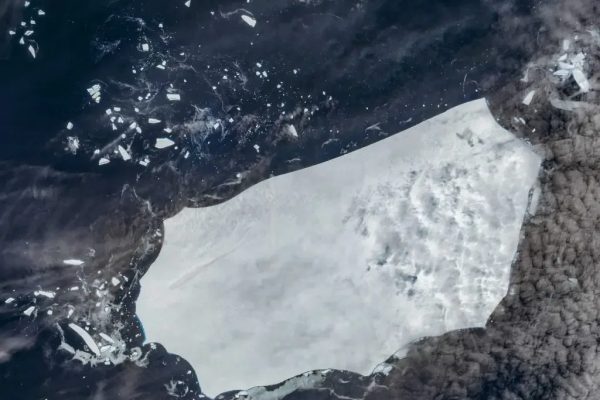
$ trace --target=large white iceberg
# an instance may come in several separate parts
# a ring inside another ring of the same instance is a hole
[[[507,292],[510,268],[517,247],[520,227],[528,205],[528,194],[536,180],[540,159],[528,146],[496,123],[483,99],[460,106],[377,143],[319,165],[263,181],[221,205],[197,209],[186,209],[165,222],[165,242],[161,253],[142,280],[142,290],[136,307],[149,341],[158,341],[192,363],[205,393],[215,395],[222,391],[276,383],[307,370],[337,368],[368,374],[379,363],[414,339],[462,328],[483,326],[491,312]]]

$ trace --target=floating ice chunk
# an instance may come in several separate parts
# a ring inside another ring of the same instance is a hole
[[[159,149],[161,149],[169,147],[175,144],[175,142],[168,138],[157,138],[155,143],[155,147]]]
[[[145,158],[139,161],[139,164],[145,167],[149,165],[150,161],[148,157],[145,157]]]
[[[107,342],[112,344],[115,343],[113,339],[108,335],[104,333],[99,333],[99,336]]]
[[[37,297],[41,296],[46,297],[52,299],[55,297],[56,293],[51,291],[38,290],[40,291],[35,291],[34,294]]]
[[[143,52],[148,52],[150,48],[149,49],[149,44],[147,43],[143,43],[141,46]]]
[[[16,35],[16,31],[13,30],[9,30],[9,35],[13,36]]]
[[[118,278],[114,277],[112,277],[111,282],[113,286],[118,286],[120,284],[120,280]]]
[[[5,304],[10,304],[15,301],[15,298],[11,297],[10,297],[5,300]]]
[[[535,90],[531,90],[531,91],[527,93],[522,102],[525,105],[529,106],[531,103],[533,99],[536,92]]]
[[[127,150],[120,145],[118,145],[118,151],[124,161],[127,161],[131,159],[131,155],[129,154]]]
[[[571,40],[567,39],[564,39],[562,43],[562,47],[563,51],[568,51],[571,45]]]
[[[80,146],[80,142],[78,137],[74,136],[68,136],[67,139],[67,144],[68,148],[71,153],[76,154]]]
[[[258,144],[254,144],[253,147],[258,154],[260,151],[260,146]]]
[[[555,99],[551,99],[550,102],[553,107],[566,111],[584,110],[589,111],[598,109],[598,106],[592,103],[580,101],[575,101]]]
[[[50,309],[46,311],[47,315],[53,315],[53,310]]]
[[[167,127],[168,128],[164,128],[163,131],[167,133],[172,133],[172,129]]]
[[[248,15],[242,15],[241,18],[245,23],[252,27],[255,27],[257,22],[256,19]]]
[[[290,135],[294,137],[298,137],[298,134],[296,129],[294,125],[292,124],[288,125],[287,126],[287,131]]]
[[[189,8],[191,5],[191,0],[187,0],[184,4],[185,6]]]
[[[29,53],[30,53],[35,60],[36,57],[36,52],[35,48],[31,45],[29,45],[28,48]]]
[[[161,122],[161,120],[154,118],[149,118],[148,121],[148,123],[153,124],[157,124]]]
[[[101,166],[110,163],[110,160],[108,158],[104,157],[103,157],[99,159],[98,164],[99,165]]]
[[[88,332],[76,324],[74,323],[69,323],[69,327],[82,338],[88,347],[92,352],[98,356],[101,354],[100,350],[98,346]]]
[[[87,89],[87,91],[92,99],[97,103],[99,103],[101,99],[101,86],[98,84],[94,84],[93,86]]]
[[[64,261],[63,259],[63,264],[67,265],[76,266],[80,266],[84,264],[84,261],[79,259],[65,259]]]
[[[45,11],[41,9],[38,10],[38,15],[41,16],[42,16],[46,15]]]
[[[67,122],[66,129],[68,130],[72,130],[74,126],[72,122],[68,121],[70,122]]]
[[[30,36],[35,32],[32,30],[28,30],[24,32],[24,36]]]
[[[559,62],[558,64],[559,68],[563,69],[570,70],[574,69],[576,67],[574,65],[566,62]]]
[[[168,100],[173,101],[180,101],[181,99],[181,98],[180,94],[176,93],[167,93],[166,97],[167,97]]]
[[[571,72],[565,69],[559,69],[553,73],[554,75],[562,77],[566,77],[570,75],[571,73]]]
[[[29,306],[24,312],[23,310],[23,314],[27,316],[31,316],[33,312],[34,312],[36,307],[34,306]]]
[[[581,91],[585,93],[589,92],[590,88],[590,84],[586,76],[582,70],[578,68],[575,68],[572,72],[573,77],[576,82],[581,90]]]
[[[379,374],[377,373],[383,374],[387,376],[391,371],[393,368],[393,366],[387,363],[381,363],[376,366],[372,372],[372,374]]]

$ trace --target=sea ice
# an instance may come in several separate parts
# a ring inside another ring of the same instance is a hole
[[[205,393],[212,396],[224,391],[276,383],[306,371],[326,368],[345,369],[367,374],[394,352],[421,337],[469,327],[481,327],[507,291],[510,268],[517,247],[521,223],[527,209],[529,192],[536,180],[541,159],[524,143],[496,123],[484,100],[477,100],[457,107],[387,139],[325,163],[263,181],[223,204],[200,209],[186,209],[165,222],[165,241],[161,253],[142,280],[137,310],[145,329],[146,340],[163,343],[169,351],[183,356],[194,366]]]

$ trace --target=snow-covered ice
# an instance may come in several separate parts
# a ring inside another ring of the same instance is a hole
[[[440,334],[454,329],[482,326],[508,289],[510,267],[517,247],[521,223],[527,208],[528,194],[537,177],[540,160],[528,146],[496,123],[483,99],[459,106],[380,142],[325,163],[261,182],[223,204],[201,209],[186,209],[165,222],[165,241],[160,255],[143,278],[137,307],[148,341],[162,342],[168,350],[184,357],[194,365],[205,393],[212,396],[224,391],[275,383],[308,370],[329,368],[346,369],[367,374],[394,352],[420,337]]]

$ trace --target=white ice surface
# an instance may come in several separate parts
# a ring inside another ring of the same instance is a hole
[[[169,351],[185,357],[195,368],[205,393],[213,396],[223,391],[276,383],[310,369],[337,368],[369,374],[375,366],[412,340],[461,328],[482,326],[507,291],[511,263],[515,253],[530,188],[535,184],[540,161],[530,148],[496,123],[482,99],[460,106],[380,142],[328,162],[307,169],[266,180],[221,205],[198,209],[186,209],[165,222],[165,241],[161,253],[142,280],[137,309],[149,341],[162,342]]]

